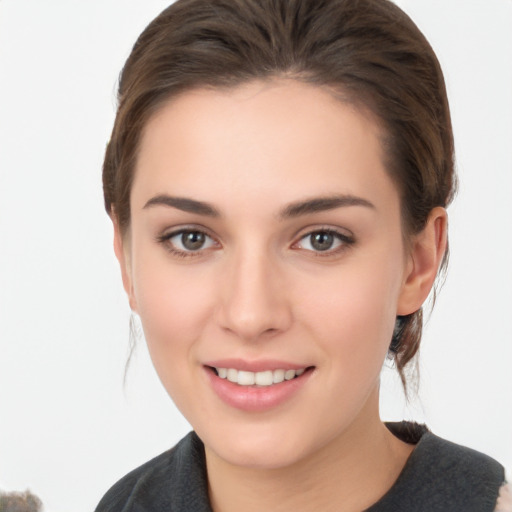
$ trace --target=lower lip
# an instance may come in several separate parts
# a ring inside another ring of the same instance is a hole
[[[313,369],[309,369],[300,376],[293,379],[269,386],[242,386],[219,377],[215,373],[211,368],[207,367],[205,369],[211,385],[213,389],[220,399],[228,405],[237,409],[249,412],[262,412],[275,408],[291,399],[304,385],[309,379]]]

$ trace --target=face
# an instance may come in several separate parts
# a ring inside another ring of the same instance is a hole
[[[410,313],[405,297],[411,261],[404,251],[398,194],[384,167],[379,128],[371,117],[340,101],[321,88],[290,81],[266,83],[251,83],[230,91],[200,90],[188,92],[166,104],[149,122],[143,134],[131,196],[131,227],[122,239],[117,233],[117,245],[131,306],[140,316],[153,362],[164,387],[207,446],[207,452],[233,464],[255,467],[277,467],[292,464],[344,438],[349,431],[378,420],[378,378],[391,338],[396,315]]]

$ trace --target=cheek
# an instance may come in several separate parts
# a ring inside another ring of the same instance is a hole
[[[310,330],[316,331],[315,336],[326,348],[327,352],[338,355],[338,360],[353,361],[357,357],[362,365],[367,360],[370,365],[381,364],[390,343],[395,321],[400,285],[400,269],[393,262],[380,259],[379,264],[347,265],[346,269],[342,267],[331,273],[330,279],[317,279],[305,284],[299,293],[305,299],[297,316],[303,318]]]
[[[144,333],[153,363],[165,386],[169,387],[169,381],[185,371],[186,363],[192,361],[192,349],[199,338],[212,314],[212,303],[213,283],[206,276],[196,275],[192,280],[186,266],[169,265],[165,257],[154,258],[148,263],[147,259],[139,258],[145,263],[134,267],[134,290],[137,302],[137,309],[142,322]]]

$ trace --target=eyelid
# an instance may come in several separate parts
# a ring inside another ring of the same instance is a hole
[[[297,230],[293,238],[296,240],[299,240],[311,234],[321,232],[326,232],[338,235],[343,238],[349,239],[355,241],[355,236],[353,232],[347,228],[339,226],[335,226],[328,224],[313,224],[304,227],[299,230]]]
[[[348,249],[356,242],[354,235],[347,229],[329,226],[312,226],[307,228],[297,235],[294,242],[291,247],[293,249],[303,250],[313,254],[315,256],[323,257],[332,256]],[[335,247],[331,249],[327,249],[323,251],[299,247],[300,242],[306,238],[316,233],[327,233],[333,235],[338,240],[339,244]]]
[[[220,247],[220,243],[217,238],[206,227],[195,225],[186,225],[182,226],[176,226],[163,231],[164,232],[156,237],[156,241],[161,244],[173,255],[184,258],[189,257],[196,257],[204,255],[204,253]],[[173,238],[187,232],[200,233],[214,242],[211,247],[201,248],[195,251],[194,250],[180,249],[173,245],[170,241]]]

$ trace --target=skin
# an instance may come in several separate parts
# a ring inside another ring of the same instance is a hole
[[[141,143],[131,197],[131,227],[122,234],[115,223],[115,246],[131,308],[140,315],[152,360],[164,387],[204,442],[212,503],[215,511],[248,510],[362,510],[378,500],[392,486],[413,448],[392,436],[380,420],[378,407],[379,375],[389,345],[396,316],[415,312],[428,296],[446,245],[446,212],[441,208],[434,209],[423,232],[404,242],[397,189],[384,168],[380,127],[370,115],[336,99],[325,89],[286,79],[263,83],[253,82],[228,91],[202,89],[188,92],[168,102],[147,124]],[[224,403],[211,388],[204,362],[236,357],[248,361],[275,359],[313,368],[306,382],[290,399],[269,410],[249,413]],[[355,196],[365,203],[290,214],[290,206],[310,199]],[[187,211],[153,200],[164,195],[206,202],[217,212],[217,216]],[[204,231],[208,236],[202,249],[184,254],[180,235],[168,236],[183,228]],[[335,230],[332,249],[316,251],[309,233]]]

